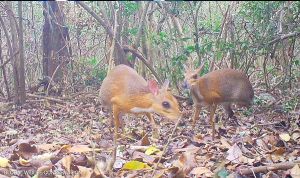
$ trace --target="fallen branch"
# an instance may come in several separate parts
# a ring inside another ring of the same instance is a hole
[[[285,170],[293,168],[295,165],[300,163],[300,160],[293,162],[286,162],[273,164],[265,166],[253,167],[243,168],[239,169],[238,167],[238,172],[242,175],[255,174],[253,173],[265,172],[279,170]]]
[[[84,92],[79,92],[71,94],[68,96],[64,98],[67,99],[72,99],[81,95],[96,95],[99,93],[97,92],[92,92],[94,91],[89,92],[83,91]]]
[[[140,146],[130,145],[129,148],[131,150],[139,151],[144,152],[151,146]],[[160,149],[162,148],[158,146],[156,148]]]
[[[66,104],[66,102],[62,100],[54,98],[44,96],[32,94],[27,93],[26,96],[27,96],[40,99],[44,99],[55,102],[56,103],[62,104]]]
[[[34,100],[26,100],[27,103],[36,102],[44,102],[46,100],[44,99],[36,99]]]
[[[259,124],[254,124],[250,129],[260,126],[266,126],[273,125],[280,124],[280,122],[275,122],[271,123],[267,123]]]
[[[151,177],[154,177],[156,170],[157,169],[160,162],[163,156],[166,151],[167,147],[169,146],[170,142],[171,141],[176,130],[180,122],[183,117],[180,117],[175,125],[175,126],[171,134],[168,139],[167,144],[165,145],[161,155],[157,163],[156,164]]]

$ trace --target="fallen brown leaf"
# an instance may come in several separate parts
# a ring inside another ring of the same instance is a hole
[[[197,166],[197,163],[195,157],[195,150],[191,151],[188,151],[180,154],[179,159],[173,163],[174,168],[175,167],[177,167],[181,170],[186,174],[188,174],[193,168]]]
[[[93,172],[94,171],[90,168],[82,167],[83,166],[78,166],[79,171],[78,172],[74,177],[75,178],[90,178]]]
[[[273,152],[273,154],[281,156],[282,155],[286,152],[286,149],[283,147],[279,147],[281,148],[276,148]]]
[[[149,139],[148,134],[144,134],[140,142],[141,142],[140,145],[143,146],[149,146],[151,144]]]
[[[30,141],[26,141],[24,142],[19,144],[18,147],[19,149],[17,151],[18,153],[22,158],[29,159],[35,154],[39,152],[38,151],[36,147],[35,145],[34,147],[34,142]]]
[[[169,175],[168,177],[173,178],[185,178],[186,176],[186,175],[183,170],[177,167],[173,167],[168,169]]]
[[[242,155],[242,151],[240,149],[237,144],[234,144],[227,152],[228,154],[226,158],[228,160],[234,163],[240,163],[239,159]]]
[[[300,178],[300,169],[298,164],[296,164],[290,171],[292,172],[290,173],[293,178]]]
[[[189,173],[198,177],[201,177],[204,173],[204,176],[208,177],[212,177],[213,175],[213,174],[208,168],[204,167],[195,167],[197,168],[193,168],[191,172]]]
[[[36,145],[37,148],[39,152],[44,151],[53,151],[59,148],[60,146],[57,144],[39,144],[41,145]]]
[[[224,137],[221,137],[220,142],[221,140],[222,145],[221,146],[225,148],[230,149],[231,147],[231,146],[228,142]]]
[[[64,167],[67,171],[69,174],[71,170],[71,165],[73,158],[71,155],[66,155],[68,156],[63,157],[61,161],[62,161],[63,168]]]
[[[105,174],[107,167],[107,163],[103,161],[97,161],[97,162],[94,169],[94,174],[97,176],[104,178],[106,178]]]
[[[146,163],[153,164],[156,159],[153,157],[142,152],[137,151],[133,151],[132,155],[132,159],[136,160],[137,159],[139,158],[143,160],[142,161]]]

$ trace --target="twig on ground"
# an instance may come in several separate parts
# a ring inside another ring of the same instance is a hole
[[[156,164],[151,177],[154,177],[154,175],[163,156],[166,151],[166,150],[169,145],[170,141],[171,141],[174,134],[182,118],[183,117],[180,117],[177,122],[171,134],[168,139],[167,144],[165,145],[161,155],[157,163]]]
[[[293,168],[295,165],[300,163],[300,160],[292,162],[284,162],[280,163],[272,164],[266,166],[252,167],[242,168],[238,169],[238,172],[243,175],[246,175],[255,173],[271,171],[278,170],[285,170]]]
[[[40,98],[55,102],[61,104],[66,104],[66,102],[62,100],[50,97],[38,95],[26,93],[28,94],[25,94],[29,97],[37,98],[42,99]]]
[[[279,124],[281,122],[273,122],[271,123],[267,123],[259,124],[255,124],[249,129],[251,129],[258,126],[266,126]]]

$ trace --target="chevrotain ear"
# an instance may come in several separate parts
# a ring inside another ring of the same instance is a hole
[[[203,63],[199,68],[195,70],[195,73],[199,74],[202,70],[204,66],[205,63]]]
[[[185,72],[188,71],[188,66],[187,68],[186,64],[183,64],[184,70]]]
[[[167,91],[167,90],[169,86],[169,81],[170,80],[166,79],[162,87],[163,91]]]
[[[156,81],[152,79],[153,80],[149,80],[148,83],[148,87],[152,94],[154,95],[158,95],[159,88],[157,82]]]

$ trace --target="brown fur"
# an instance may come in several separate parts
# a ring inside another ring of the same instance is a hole
[[[181,112],[179,110],[179,106],[177,101],[169,91],[167,91],[167,86],[165,86],[159,90],[158,94],[154,95],[149,88],[147,81],[143,78],[133,69],[125,65],[118,65],[108,73],[107,77],[103,81],[100,91],[100,101],[104,107],[108,109],[113,112],[114,119],[116,128],[120,127],[119,126],[119,118],[121,117],[121,113],[133,113],[132,110],[134,108],[145,109],[145,112],[140,112],[146,115],[149,119],[154,127],[156,127],[153,119],[150,113],[155,112],[162,115],[174,120],[178,119],[181,115]],[[162,106],[163,101],[169,102],[171,107],[167,109]]]
[[[249,107],[251,105],[254,95],[253,89],[251,84],[249,80],[245,74],[237,70],[231,69],[222,69],[210,72],[203,76],[199,78],[198,74],[202,69],[203,65],[199,69],[195,70],[186,69],[185,77],[185,81],[189,87],[191,92],[192,97],[195,105],[195,114],[193,118],[193,127],[196,121],[199,117],[200,110],[200,106],[204,104],[209,106],[211,111],[210,116],[210,120],[213,127],[213,138],[215,133],[214,126],[213,116],[216,109],[217,105],[222,104],[229,117],[233,117],[233,112],[231,108],[231,103],[236,103],[241,106],[245,106]]]

